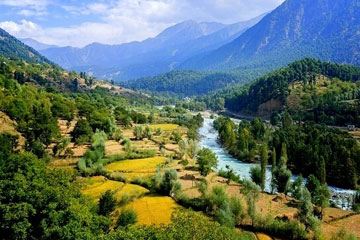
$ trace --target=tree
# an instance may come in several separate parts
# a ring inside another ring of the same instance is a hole
[[[122,130],[120,128],[116,128],[116,129],[113,134],[112,137],[115,141],[120,142],[124,137]]]
[[[83,119],[80,119],[76,124],[73,131],[71,132],[72,140],[78,143],[82,143],[89,142],[93,133],[92,129],[87,121]]]
[[[288,166],[287,165],[288,158],[287,151],[287,147],[286,143],[282,143],[281,150],[281,156],[279,166],[284,167]]]
[[[204,148],[200,150],[197,157],[197,163],[199,166],[199,170],[202,176],[206,176],[210,173],[212,168],[217,167],[218,162],[217,157],[211,150],[207,148]]]
[[[251,131],[253,135],[256,140],[260,140],[264,137],[265,131],[265,127],[260,118],[254,118],[251,123]]]
[[[135,224],[136,223],[138,219],[137,218],[137,213],[132,209],[123,209],[120,214],[116,223],[116,226],[119,227],[123,227]]]
[[[144,131],[142,127],[143,126],[136,126],[133,131],[134,137],[135,135],[136,140],[142,140],[144,137]]]
[[[266,170],[268,162],[268,150],[266,145],[264,143],[261,147],[260,153],[261,161],[261,183],[260,185],[263,192],[265,188],[266,174]]]
[[[318,174],[320,182],[322,185],[326,184],[326,164],[325,160],[323,156],[320,156],[320,163],[318,168],[319,174]]]
[[[330,193],[327,185],[326,184],[322,185],[321,184],[319,180],[314,176],[310,175],[306,184],[306,188],[308,189],[311,194],[311,199],[312,203],[319,207],[320,207],[320,211],[318,214],[319,218],[322,219],[324,214],[324,208],[328,206],[328,200],[330,196]]]
[[[261,167],[257,165],[250,168],[250,173],[251,179],[253,182],[259,186],[261,186],[262,180],[261,171]]]
[[[195,140],[190,139],[188,142],[187,147],[187,152],[188,156],[192,159],[194,159],[197,154],[199,151],[199,147],[197,141]]]
[[[243,187],[241,191],[242,194],[244,194],[247,205],[247,210],[248,214],[250,217],[252,222],[252,226],[254,226],[255,221],[257,214],[256,207],[257,201],[260,195],[260,190],[259,186],[252,182],[248,180],[245,180],[243,183]]]
[[[291,177],[291,172],[284,167],[282,166],[278,166],[280,167],[276,167],[273,171],[273,184],[274,188],[276,188],[279,193],[283,193],[286,192],[287,186],[289,181]]]
[[[290,184],[289,190],[291,194],[292,197],[296,199],[300,199],[302,196],[304,184],[303,183],[303,179],[301,175],[294,181],[294,182]]]
[[[98,211],[100,215],[107,216],[115,210],[116,202],[116,200],[110,190],[107,190],[100,198],[98,205],[99,209]]]
[[[143,132],[145,138],[149,139],[150,140],[152,139],[153,135],[151,127],[148,125],[147,124],[144,130],[144,134]]]
[[[155,121],[155,117],[154,112],[151,112],[148,118],[148,122],[150,123],[154,123]]]
[[[179,148],[179,159],[183,159],[184,155],[185,157],[187,146],[187,142],[184,140],[180,140],[178,144]]]
[[[165,194],[168,195],[173,191],[176,184],[176,182],[178,179],[176,170],[172,169],[167,169],[161,179],[161,181],[159,185],[159,190],[160,192]],[[178,190],[180,189],[175,189]]]

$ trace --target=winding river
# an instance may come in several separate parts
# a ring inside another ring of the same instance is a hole
[[[249,172],[251,167],[256,164],[246,163],[242,162],[231,156],[221,145],[218,141],[218,133],[213,125],[213,119],[208,118],[204,118],[204,122],[203,126],[199,129],[200,139],[200,146],[205,147],[210,149],[217,155],[218,159],[218,169],[216,170],[225,169],[225,165],[229,165],[243,180],[245,178],[250,179],[250,175]],[[348,209],[351,207],[352,197],[356,191],[351,190],[347,190],[330,186],[329,187],[331,194],[330,201],[339,207],[343,209]],[[271,174],[271,166],[267,166],[266,182],[266,186],[265,191],[270,192]],[[296,179],[296,175],[292,176],[292,180]]]

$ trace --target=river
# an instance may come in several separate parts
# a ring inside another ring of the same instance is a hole
[[[250,179],[250,173],[249,175],[250,168],[256,164],[242,162],[231,156],[221,145],[218,141],[218,131],[214,128],[213,123],[214,120],[209,118],[204,118],[204,122],[203,126],[199,129],[200,139],[200,146],[205,147],[210,149],[217,155],[218,159],[218,165],[217,170],[224,169],[227,164],[243,179],[245,178]],[[351,208],[352,197],[356,191],[338,188],[330,186],[329,185],[329,189],[331,193],[331,196],[329,200],[339,207],[343,209],[347,209]],[[265,191],[270,192],[271,188],[270,186],[271,180],[271,166],[267,166],[266,182],[266,186]],[[296,179],[296,175],[292,176],[292,180]]]

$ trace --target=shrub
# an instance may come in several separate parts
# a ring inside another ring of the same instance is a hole
[[[123,210],[122,210],[118,218],[116,225],[118,227],[124,227],[126,226],[135,224],[137,221],[137,213],[132,209],[125,209]]]

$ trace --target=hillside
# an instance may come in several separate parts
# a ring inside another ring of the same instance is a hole
[[[182,69],[236,69],[240,70],[257,67],[269,71],[285,65],[293,61],[306,57],[314,57],[322,60],[359,65],[360,63],[360,48],[358,43],[360,39],[359,31],[360,27],[360,7],[357,0],[287,0],[283,4],[263,18],[260,22],[248,30],[234,41],[212,52],[200,55],[180,65]]]
[[[260,78],[251,84],[247,86],[229,91],[226,96],[226,107],[232,111],[252,114],[268,116],[275,112],[279,112],[284,110],[288,110],[304,120],[313,120],[326,123],[332,125],[343,125],[349,123],[353,123],[360,124],[358,117],[360,110],[358,106],[358,102],[360,97],[359,91],[360,81],[360,67],[324,62],[312,59],[304,59],[293,63],[279,70],[275,71]]]
[[[24,44],[20,41],[15,38],[2,29],[0,29],[0,55],[10,58],[13,57],[17,58],[22,59],[29,62],[44,63],[52,64],[51,63],[51,62],[41,55],[36,51],[32,48]]]
[[[230,85],[237,83],[246,83],[245,79],[239,79],[236,73],[208,72],[193,71],[189,70],[190,71],[173,71],[152,77],[147,77],[129,81],[122,83],[122,85],[128,88],[137,89],[160,93],[167,93],[179,96],[194,96],[203,95],[218,89],[224,88]]]
[[[190,20],[177,24],[166,29],[157,36],[140,42],[133,42],[117,45],[110,45],[95,43],[89,45],[82,48],[67,47],[57,48],[50,48],[39,51],[45,56],[65,68],[94,74],[94,76],[105,79],[112,79],[116,81],[126,80],[159,74],[176,69],[178,64],[195,55],[216,49],[225,44],[230,42],[236,38],[247,29],[257,23],[264,16],[262,15],[248,21],[226,25],[218,23],[200,23]]]

